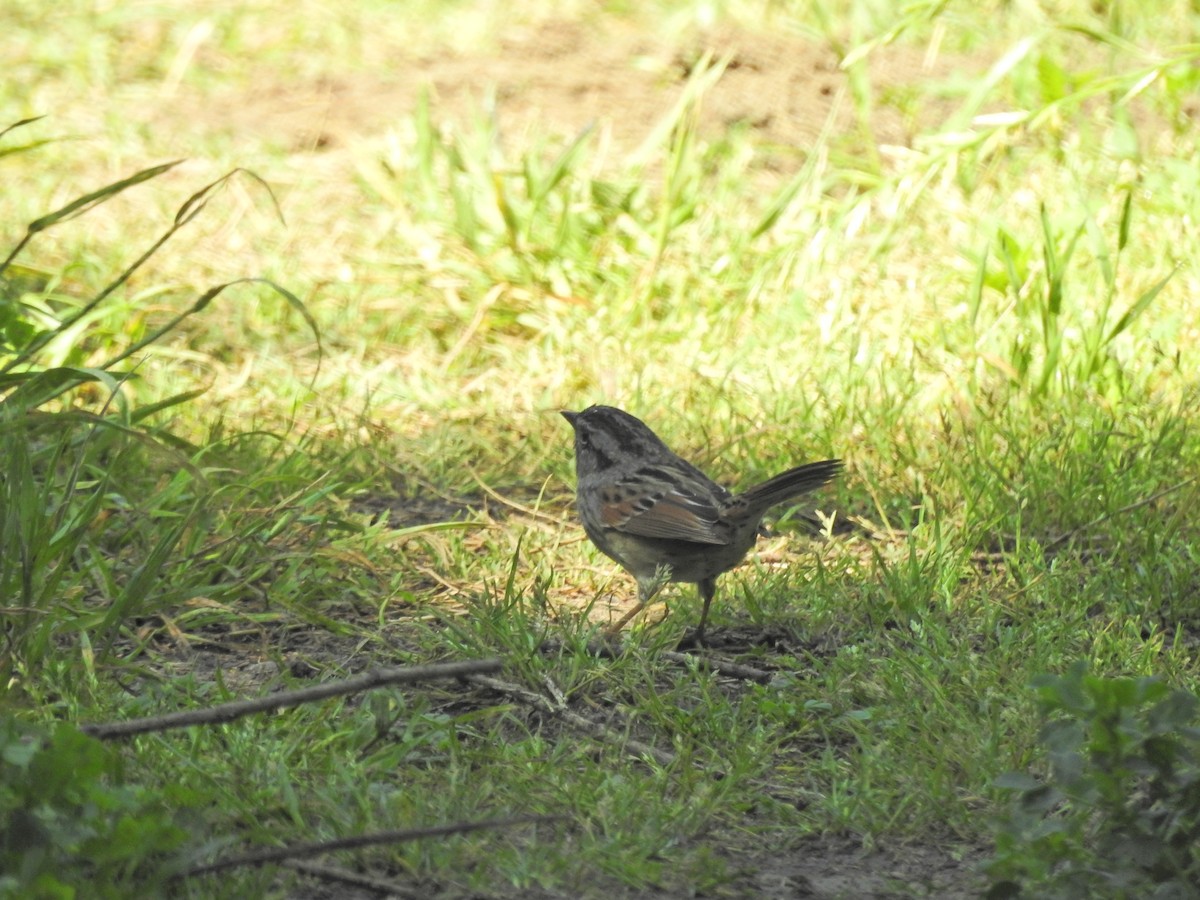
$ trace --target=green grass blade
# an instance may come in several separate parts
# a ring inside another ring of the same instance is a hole
[[[138,171],[133,175],[82,196],[63,207],[32,222],[28,227],[28,232],[34,234],[83,214],[91,209],[130,188],[157,177],[181,164],[184,160],[177,160]]]
[[[1105,337],[1105,344],[1107,344],[1130,327],[1151,305],[1170,281],[1174,278],[1177,269],[1167,275],[1150,288],[1142,293],[1138,298],[1113,326]]]

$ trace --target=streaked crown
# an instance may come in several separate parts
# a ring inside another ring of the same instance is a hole
[[[622,459],[649,461],[664,453],[670,454],[670,450],[641,420],[617,408],[600,405],[594,405],[580,412],[563,411],[562,415],[574,427],[577,468],[581,471],[588,469],[599,472],[610,468]]]

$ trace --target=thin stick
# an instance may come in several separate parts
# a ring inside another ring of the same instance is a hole
[[[707,653],[699,654],[665,651],[661,653],[662,658],[678,665],[688,665],[692,659],[697,659],[719,674],[764,683],[769,682],[774,676],[773,672],[753,667]],[[621,657],[621,650],[608,642],[594,641],[586,644],[586,652],[603,659],[616,659]],[[556,652],[564,648],[564,643],[556,639],[547,639],[540,646],[538,651],[544,654]]]
[[[1049,552],[1066,542],[1080,532],[1091,528],[1115,516],[1130,512],[1139,508],[1150,504],[1163,497],[1180,489],[1197,480],[1194,476],[1156,493],[1148,497],[1125,506],[1110,513],[1105,513],[1090,521],[1067,532],[1046,545],[1045,551]]]
[[[299,860],[287,860],[282,864],[286,867],[314,878],[352,885],[403,900],[420,900],[427,896],[426,892],[407,888],[385,879],[379,879],[342,869]]]
[[[697,659],[719,674],[762,683],[768,683],[773,676],[771,672],[709,655],[697,655],[668,651],[661,654],[663,658],[676,664],[687,665],[691,659]]]
[[[559,717],[569,725],[594,737],[603,742],[619,746],[636,756],[651,758],[664,768],[678,761],[675,755],[631,738],[608,726],[591,720],[560,705],[556,705],[543,696],[520,686],[486,676],[478,675],[467,677],[469,681],[514,697],[548,715]],[[794,792],[765,780],[753,779],[749,783],[762,790],[765,795],[789,806],[796,807]],[[728,772],[719,768],[711,768],[703,771],[714,781],[720,781],[728,777]]]
[[[569,709],[552,703],[542,695],[513,684],[482,675],[469,676],[469,681],[512,696],[548,715],[560,718],[569,725],[594,737],[602,742],[621,747],[635,756],[649,757],[664,768],[676,763],[675,755],[627,736],[599,722],[594,721]]]
[[[404,842],[429,837],[439,837],[524,824],[561,820],[562,816],[525,815],[510,818],[458,823],[424,828],[391,830],[324,841],[309,842],[282,847],[269,848],[228,857],[193,867],[179,874],[175,878],[192,877],[244,866],[256,866],[340,850],[352,849],[383,844]]]
[[[376,669],[352,678],[330,682],[303,689],[279,692],[262,697],[222,704],[217,706],[117,722],[81,725],[81,730],[94,737],[104,740],[203,724],[225,723],[252,714],[270,711],[334,697],[358,693],[385,685],[464,677],[498,671],[503,664],[498,658],[425,665]]]

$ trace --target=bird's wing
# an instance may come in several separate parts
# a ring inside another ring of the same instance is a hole
[[[669,487],[660,482],[643,478],[636,474],[602,492],[599,517],[604,526],[621,532],[652,538],[673,539],[705,544],[720,545],[728,543],[727,530],[711,497],[686,493]]]

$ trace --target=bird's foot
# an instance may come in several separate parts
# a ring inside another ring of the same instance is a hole
[[[681,651],[695,649],[703,649],[706,645],[704,631],[700,629],[689,629],[681,639],[677,646],[677,650]]]

